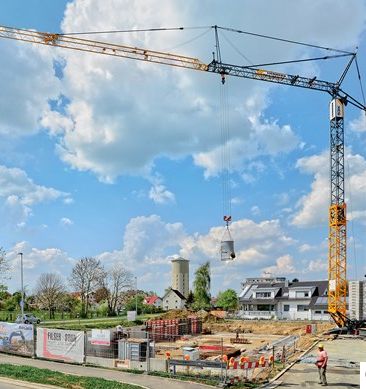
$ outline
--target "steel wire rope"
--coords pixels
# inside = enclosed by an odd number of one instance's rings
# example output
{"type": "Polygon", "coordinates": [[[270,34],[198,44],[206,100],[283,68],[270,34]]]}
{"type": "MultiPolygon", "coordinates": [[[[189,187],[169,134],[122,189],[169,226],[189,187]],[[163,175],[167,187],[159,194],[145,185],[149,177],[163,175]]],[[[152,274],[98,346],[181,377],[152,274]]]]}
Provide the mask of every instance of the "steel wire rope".
{"type": "MultiPolygon", "coordinates": [[[[358,76],[361,92],[363,100],[363,105],[366,106],[365,96],[363,87],[362,83],[361,76],[357,59],[357,55],[355,58],[355,62],[358,76]]],[[[366,115],[366,110],[365,113],[366,115]]]]}
{"type": "MultiPolygon", "coordinates": [[[[354,272],[355,280],[357,280],[358,271],[357,270],[358,263],[357,262],[356,238],[355,236],[354,229],[354,217],[350,220],[351,228],[351,234],[353,242],[352,247],[353,245],[354,265],[354,272]]],[[[349,200],[350,208],[350,213],[353,214],[353,204],[351,186],[351,179],[349,163],[347,156],[345,159],[346,164],[347,174],[348,179],[349,180],[344,181],[347,183],[347,181],[348,181],[348,185],[347,191],[348,189],[349,196],[350,202],[349,200]]]]}
{"type": "Polygon", "coordinates": [[[255,66],[253,62],[238,49],[234,44],[234,43],[229,40],[224,33],[221,33],[221,35],[225,40],[234,50],[235,51],[243,58],[252,66],[254,67],[255,66]]]}
{"type": "Polygon", "coordinates": [[[228,112],[229,108],[228,101],[227,84],[227,80],[225,83],[220,85],[220,123],[221,145],[221,167],[223,203],[222,207],[224,216],[231,216],[231,199],[230,176],[230,171],[231,169],[229,147],[230,147],[229,124],[228,112]]]}
{"type": "Polygon", "coordinates": [[[197,40],[207,34],[211,29],[212,28],[208,28],[207,30],[202,33],[201,33],[196,36],[173,47],[167,48],[168,49],[163,49],[163,51],[169,51],[174,50],[185,45],[193,42],[197,40]]]}
{"type": "Polygon", "coordinates": [[[300,41],[292,40],[273,36],[246,31],[227,27],[217,26],[218,29],[234,32],[251,36],[278,41],[282,42],[287,43],[304,46],[314,48],[337,52],[341,53],[354,54],[354,53],[343,50],[312,44],[300,41]]]}
{"type": "Polygon", "coordinates": [[[137,29],[115,30],[94,31],[78,32],[69,32],[63,33],[57,34],[61,36],[74,35],[89,35],[106,34],[123,33],[144,32],[148,32],[171,31],[188,30],[207,29],[211,29],[215,26],[195,26],[193,27],[173,27],[163,28],[165,27],[157,28],[137,29]]]}

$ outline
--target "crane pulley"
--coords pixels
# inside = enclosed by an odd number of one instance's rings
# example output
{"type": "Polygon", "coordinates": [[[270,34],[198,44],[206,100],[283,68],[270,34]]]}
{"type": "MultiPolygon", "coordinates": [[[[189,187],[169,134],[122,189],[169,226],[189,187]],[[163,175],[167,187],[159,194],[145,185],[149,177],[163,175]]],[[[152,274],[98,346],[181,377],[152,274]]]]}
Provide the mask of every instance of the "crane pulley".
{"type": "MultiPolygon", "coordinates": [[[[218,38],[218,27],[214,25],[216,40],[216,55],[211,62],[207,64],[196,58],[140,48],[74,37],[69,35],[0,26],[0,38],[12,39],[26,42],[111,56],[132,59],[201,71],[219,74],[224,83],[226,75],[320,91],[330,94],[332,99],[330,106],[336,109],[335,114],[330,118],[331,202],[329,210],[329,242],[328,275],[329,280],[328,289],[328,310],[339,327],[347,324],[346,309],[347,282],[346,277],[346,209],[344,191],[344,106],[348,103],[366,112],[366,106],[340,88],[342,83],[354,59],[359,73],[356,54],[339,50],[333,50],[339,53],[332,57],[350,56],[351,59],[337,82],[332,82],[320,80],[316,77],[308,77],[283,73],[267,69],[271,65],[305,61],[306,60],[290,61],[244,66],[230,64],[222,62],[218,38]]],[[[222,241],[223,247],[230,256],[234,255],[233,241],[230,234],[228,239],[222,241]]],[[[264,38],[271,38],[267,36],[237,30],[236,32],[252,35],[264,38]]],[[[328,48],[301,43],[302,45],[315,47],[328,50],[328,48]]],[[[297,43],[288,39],[275,39],[289,43],[297,43]]],[[[329,56],[307,60],[328,59],[329,56]]]]}

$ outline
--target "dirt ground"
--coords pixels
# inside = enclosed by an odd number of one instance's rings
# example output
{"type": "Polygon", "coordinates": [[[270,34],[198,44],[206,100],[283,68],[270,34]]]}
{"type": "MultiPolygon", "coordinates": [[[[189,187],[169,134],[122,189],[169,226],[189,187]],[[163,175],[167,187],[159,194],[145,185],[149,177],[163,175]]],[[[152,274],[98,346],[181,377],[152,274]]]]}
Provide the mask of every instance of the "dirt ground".
{"type": "Polygon", "coordinates": [[[214,359],[221,355],[221,344],[225,349],[225,354],[242,355],[249,355],[266,346],[281,340],[290,335],[300,337],[296,343],[296,347],[300,352],[306,349],[324,332],[329,329],[334,327],[333,323],[322,322],[317,324],[317,333],[313,334],[306,334],[306,326],[309,322],[301,321],[292,322],[284,321],[269,321],[211,320],[213,319],[204,321],[204,329],[212,334],[192,336],[185,336],[175,342],[159,342],[156,346],[156,351],[157,357],[165,358],[165,352],[169,351],[172,358],[182,358],[182,347],[197,347],[201,346],[200,354],[201,358],[214,359]],[[247,344],[233,344],[230,340],[237,337],[247,339],[247,344]],[[210,350],[211,346],[215,350],[215,346],[220,347],[220,351],[210,350]]]}

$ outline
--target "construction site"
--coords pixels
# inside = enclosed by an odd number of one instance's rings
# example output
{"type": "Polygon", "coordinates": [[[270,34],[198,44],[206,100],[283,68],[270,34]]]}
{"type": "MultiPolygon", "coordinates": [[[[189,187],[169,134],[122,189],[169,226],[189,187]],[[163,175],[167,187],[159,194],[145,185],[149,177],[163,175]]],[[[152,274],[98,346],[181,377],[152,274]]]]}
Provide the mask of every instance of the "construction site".
{"type": "MultiPolygon", "coordinates": [[[[146,27],[126,29],[101,28],[99,23],[94,30],[53,32],[0,25],[0,41],[18,47],[27,46],[42,53],[58,52],[51,65],[60,85],[72,73],[62,57],[64,51],[79,55],[86,69],[89,65],[85,58],[131,63],[138,69],[154,68],[152,75],[185,85],[194,84],[189,78],[178,81],[164,70],[191,71],[197,77],[210,77],[219,88],[220,100],[212,109],[205,99],[193,99],[196,104],[216,118],[220,140],[201,147],[195,133],[189,153],[155,149],[156,156],[147,156],[145,166],[103,169],[96,163],[106,158],[110,167],[117,154],[143,155],[150,144],[163,144],[175,130],[170,122],[163,131],[163,138],[140,139],[138,150],[129,145],[130,133],[112,133],[108,117],[102,117],[103,137],[96,140],[105,147],[101,153],[91,139],[99,130],[88,131],[88,125],[97,115],[84,104],[70,108],[67,94],[47,99],[48,118],[37,117],[37,123],[52,127],[48,137],[57,139],[56,151],[73,170],[94,172],[101,182],[111,184],[121,175],[141,174],[151,185],[150,190],[131,189],[129,196],[137,199],[136,209],[130,212],[128,203],[124,211],[130,218],[121,251],[103,249],[95,262],[100,268],[89,284],[95,285],[94,290],[84,290],[84,283],[71,282],[75,292],[67,294],[67,287],[61,287],[63,302],[41,307],[49,310],[50,321],[24,322],[25,288],[23,278],[23,252],[28,249],[25,243],[9,251],[14,263],[21,256],[21,287],[19,292],[20,322],[0,322],[0,353],[6,363],[51,368],[53,362],[76,365],[86,372],[92,367],[100,368],[96,374],[121,372],[189,381],[184,387],[201,383],[221,387],[255,388],[331,386],[335,388],[366,388],[366,334],[366,282],[357,267],[364,271],[364,259],[357,265],[356,248],[361,247],[354,234],[353,220],[364,226],[365,211],[352,208],[352,184],[365,188],[361,154],[355,154],[345,140],[347,125],[353,128],[365,120],[366,106],[358,48],[348,44],[326,45],[285,36],[216,25],[188,27],[146,27]],[[285,151],[278,146],[285,139],[272,141],[279,151],[263,152],[264,146],[256,142],[254,134],[248,135],[249,143],[245,148],[229,117],[239,113],[255,127],[261,137],[271,139],[270,126],[289,135],[292,131],[290,124],[279,127],[277,121],[264,117],[267,95],[260,104],[251,96],[243,106],[230,107],[229,82],[243,81],[285,89],[284,104],[292,108],[291,91],[299,91],[298,98],[306,108],[283,114],[302,116],[327,124],[325,131],[330,143],[317,148],[318,155],[311,155],[315,143],[297,141],[297,159],[277,167],[277,155],[286,160],[285,151]],[[175,195],[167,189],[161,174],[154,168],[157,158],[185,159],[201,168],[205,165],[204,181],[221,179],[222,209],[220,226],[206,226],[207,234],[186,228],[165,211],[166,225],[157,213],[163,204],[179,208],[175,195]],[[148,38],[145,47],[133,42],[136,36],[149,37],[153,34],[179,33],[186,30],[200,34],[188,39],[188,44],[210,34],[210,59],[150,47],[148,38]],[[272,187],[273,173],[269,173],[256,197],[264,197],[270,211],[265,221],[251,193],[255,173],[266,171],[268,164],[276,171],[280,181],[285,170],[302,170],[315,176],[310,190],[320,189],[317,195],[307,194],[297,178],[287,179],[300,187],[283,191],[281,182],[272,187]],[[268,59],[251,60],[236,45],[242,39],[256,39],[257,52],[262,43],[295,47],[291,55],[281,58],[275,45],[268,59]],[[147,290],[165,290],[161,298],[154,292],[143,294],[152,316],[139,321],[138,282],[147,290]],[[129,301],[122,301],[122,277],[104,270],[102,262],[129,266],[123,291],[131,294],[129,301]],[[72,305],[79,305],[84,316],[62,321],[50,320],[55,306],[71,311],[72,305]],[[91,316],[87,324],[89,306],[98,294],[103,296],[94,305],[116,324],[103,326],[103,320],[91,316]],[[230,288],[235,300],[231,307],[224,308],[211,293],[213,287],[219,296],[223,288],[230,288]],[[328,222],[307,220],[304,209],[316,220],[326,193],[330,194],[326,211],[328,222]],[[282,233],[282,228],[292,229],[313,226],[328,230],[320,239],[317,232],[282,233]],[[140,202],[148,198],[155,202],[149,216],[139,216],[140,202]],[[76,140],[76,119],[71,115],[82,110],[82,140],[76,140]],[[238,204],[248,203],[251,215],[235,215],[238,204]],[[108,145],[121,138],[127,149],[108,150],[108,145]],[[238,180],[245,189],[245,199],[233,196],[238,180]],[[266,155],[266,161],[239,159],[252,152],[256,156],[266,155]],[[312,105],[324,104],[321,115],[312,117],[312,105]],[[358,162],[351,177],[347,153],[358,162]],[[240,57],[237,62],[227,59],[228,46],[240,57]],[[83,150],[66,149],[83,141],[88,145],[83,150]],[[262,107],[250,115],[244,110],[258,103],[262,107]],[[96,161],[90,162],[85,155],[95,149],[96,161]],[[352,111],[353,123],[346,122],[346,111],[352,111]],[[327,97],[323,100],[310,100],[314,94],[327,97]],[[141,222],[149,224],[146,230],[139,230],[141,222]],[[195,269],[195,281],[190,275],[190,265],[195,269]],[[235,46],[226,36],[234,36],[235,46]],[[252,240],[244,238],[253,231],[252,240]]],[[[134,104],[143,106],[142,112],[149,111],[146,103],[132,96],[151,78],[147,76],[130,85],[132,92],[123,103],[114,99],[103,112],[118,104],[128,106],[126,115],[117,116],[122,129],[134,104]]],[[[64,268],[53,262],[56,271],[65,275],[76,260],[57,249],[44,249],[48,264],[50,255],[65,262],[64,268]]],[[[59,198],[71,205],[76,188],[50,191],[49,198],[59,198]]],[[[43,251],[32,248],[28,250],[28,272],[36,267],[43,251]]],[[[88,208],[83,215],[90,225],[109,224],[104,215],[94,220],[88,208]]],[[[57,228],[72,240],[65,230],[75,223],[62,214],[57,228]]],[[[31,215],[36,196],[21,200],[24,214],[31,215]]],[[[99,229],[94,237],[82,234],[86,252],[99,239],[99,229]]],[[[110,81],[116,76],[101,66],[91,72],[110,81]]],[[[79,94],[91,99],[104,84],[85,88],[79,94]]],[[[203,204],[192,207],[191,219],[204,219],[203,204]]],[[[131,121],[154,122],[157,118],[136,114],[131,121]]],[[[181,103],[179,95],[170,91],[166,92],[169,102],[181,103]]],[[[65,88],[71,90],[78,77],[75,71],[65,88]]],[[[184,115],[189,117],[195,109],[183,107],[184,115]]],[[[19,198],[6,191],[8,203],[19,198]]],[[[353,136],[360,145],[363,129],[353,136]]],[[[174,168],[170,166],[173,182],[179,178],[174,168]]],[[[38,304],[36,291],[31,306],[38,304]]],[[[181,131],[181,144],[188,142],[181,131]]],[[[19,222],[16,227],[21,230],[26,222],[19,222]]]]}

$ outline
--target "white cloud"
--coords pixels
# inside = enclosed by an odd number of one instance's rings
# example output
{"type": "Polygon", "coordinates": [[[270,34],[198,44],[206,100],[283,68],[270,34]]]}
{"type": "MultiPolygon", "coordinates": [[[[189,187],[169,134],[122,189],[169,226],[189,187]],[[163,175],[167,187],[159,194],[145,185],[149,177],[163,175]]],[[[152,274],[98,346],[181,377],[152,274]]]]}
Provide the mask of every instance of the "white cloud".
{"type": "Polygon", "coordinates": [[[314,272],[322,272],[326,271],[328,267],[328,263],[326,259],[319,259],[315,260],[310,260],[310,263],[309,261],[307,271],[314,272]]]}
{"type": "Polygon", "coordinates": [[[366,132],[366,116],[364,111],[361,111],[359,117],[350,122],[350,129],[356,132],[361,132],[359,133],[366,132]]]}
{"type": "Polygon", "coordinates": [[[289,255],[285,255],[280,257],[276,259],[276,265],[265,267],[262,274],[263,276],[266,274],[271,274],[273,277],[274,275],[283,276],[288,274],[292,274],[298,272],[295,268],[294,261],[293,263],[293,258],[289,255]]]}
{"type": "Polygon", "coordinates": [[[186,237],[182,223],[164,223],[158,215],[152,215],[150,216],[139,216],[130,220],[125,229],[123,240],[123,244],[121,256],[124,262],[134,266],[138,264],[151,264],[168,263],[167,257],[177,253],[180,242],[186,237]]]}
{"type": "Polygon", "coordinates": [[[261,212],[260,208],[257,206],[252,206],[250,212],[251,210],[252,215],[256,216],[260,214],[261,212]]]}
{"type": "MultiPolygon", "coordinates": [[[[48,53],[59,53],[64,59],[62,90],[68,102],[62,114],[42,108],[44,115],[41,122],[54,135],[58,136],[58,152],[62,160],[75,169],[91,171],[105,182],[111,182],[120,174],[149,174],[153,168],[155,159],[162,156],[172,158],[193,155],[195,163],[203,168],[206,176],[215,175],[220,171],[220,144],[218,123],[220,109],[215,92],[216,84],[210,76],[195,72],[92,54],[49,49],[48,53]]],[[[135,27],[178,25],[219,24],[242,26],[257,32],[270,30],[273,34],[325,45],[347,46],[356,44],[364,24],[365,6],[361,1],[353,0],[345,5],[330,6],[330,0],[310,5],[304,0],[296,3],[286,0],[280,8],[275,4],[251,4],[251,12],[243,12],[241,2],[230,2],[230,12],[222,13],[221,1],[210,2],[210,15],[205,15],[205,3],[172,1],[151,0],[147,5],[135,0],[121,0],[105,1],[102,8],[96,0],[83,1],[76,0],[68,4],[62,24],[62,31],[104,30],[108,20],[108,29],[120,29],[121,25],[135,27]],[[334,28],[333,19],[348,25],[347,32],[334,28]],[[261,18],[253,18],[252,14],[261,14],[261,18]],[[115,12],[119,9],[128,9],[128,12],[115,12]],[[286,15],[291,13],[291,21],[286,15]],[[328,14],[326,19],[320,15],[328,14]],[[307,20],[311,20],[311,29],[307,20]]],[[[299,140],[289,125],[279,124],[276,120],[263,117],[262,112],[268,105],[267,98],[271,85],[228,79],[230,86],[230,100],[229,111],[231,135],[230,146],[233,169],[242,170],[250,159],[291,151],[299,144],[299,140]]],[[[181,30],[162,34],[145,32],[120,35],[99,36],[98,39],[112,41],[159,50],[174,49],[180,41],[196,37],[197,31],[192,31],[183,37],[181,30]]],[[[278,43],[248,39],[245,43],[245,53],[255,61],[292,59],[306,55],[307,49],[278,43]],[[258,43],[262,49],[258,52],[258,43]]],[[[208,35],[201,39],[192,41],[189,46],[176,50],[184,54],[201,57],[208,63],[207,47],[212,43],[212,36],[208,35]]],[[[225,51],[225,60],[240,64],[242,60],[229,46],[225,51]]],[[[233,35],[231,39],[240,47],[244,44],[241,37],[233,35]]],[[[254,179],[256,174],[244,172],[254,179]]],[[[312,69],[303,65],[305,72],[312,69]]]]}
{"type": "Polygon", "coordinates": [[[66,227],[73,225],[75,223],[72,220],[66,217],[64,217],[60,219],[60,224],[66,227]]]}
{"type": "Polygon", "coordinates": [[[149,198],[154,202],[158,204],[174,203],[175,201],[175,195],[167,189],[164,185],[160,184],[156,184],[151,187],[149,193],[149,198]]]}
{"type": "MultiPolygon", "coordinates": [[[[323,224],[327,222],[330,195],[329,166],[329,157],[328,153],[324,152],[321,154],[299,159],[297,163],[297,167],[301,172],[314,175],[314,179],[311,185],[311,192],[303,196],[298,202],[298,211],[293,215],[292,222],[295,226],[305,227],[323,224]]],[[[358,154],[353,154],[347,151],[345,157],[346,165],[345,174],[346,172],[345,185],[346,202],[348,205],[348,219],[361,219],[366,210],[366,205],[364,200],[366,197],[366,161],[364,157],[358,154]]]]}
{"type": "Polygon", "coordinates": [[[25,240],[14,245],[11,249],[7,250],[7,258],[9,259],[12,269],[9,284],[12,290],[20,290],[20,258],[19,253],[23,253],[24,283],[27,293],[31,293],[40,274],[50,272],[59,274],[65,278],[69,275],[74,264],[74,259],[70,257],[67,253],[57,248],[46,248],[42,249],[33,247],[25,240]]]}
{"type": "MultiPolygon", "coordinates": [[[[254,267],[265,261],[271,260],[273,253],[281,253],[296,242],[283,231],[278,220],[267,220],[257,223],[248,219],[242,219],[232,223],[230,227],[231,235],[234,242],[236,254],[235,264],[245,263],[250,264],[254,267]]],[[[196,234],[189,236],[181,242],[181,248],[180,253],[183,257],[191,259],[194,261],[201,261],[205,259],[219,260],[220,256],[220,243],[222,239],[226,239],[224,227],[212,227],[206,235],[196,234]]]]}
{"type": "MultiPolygon", "coordinates": [[[[232,139],[225,145],[230,155],[230,166],[232,170],[242,171],[245,168],[245,172],[242,175],[246,182],[253,182],[256,176],[264,170],[264,166],[259,162],[254,164],[247,161],[266,155],[276,156],[280,153],[291,151],[296,147],[299,141],[289,125],[281,127],[275,122],[264,121],[259,117],[252,113],[248,120],[247,139],[232,139]]],[[[222,146],[220,145],[207,152],[201,152],[194,155],[194,163],[205,170],[204,174],[206,178],[218,175],[225,166],[222,165],[222,146]]]]}
{"type": "Polygon", "coordinates": [[[302,244],[299,248],[299,251],[302,253],[307,252],[312,250],[314,248],[310,245],[305,243],[306,244],[302,244]]]}
{"type": "Polygon", "coordinates": [[[0,47],[2,54],[2,65],[0,69],[1,90],[0,99],[0,134],[11,136],[17,136],[21,135],[29,136],[39,131],[39,122],[42,112],[47,109],[49,99],[58,99],[61,89],[60,81],[54,76],[53,60],[54,56],[50,53],[48,49],[40,45],[31,45],[13,41],[7,41],[1,38],[0,43],[0,47]]]}
{"type": "Polygon", "coordinates": [[[34,183],[32,179],[27,176],[26,172],[18,168],[9,168],[0,164],[0,197],[3,201],[3,204],[0,204],[0,208],[2,208],[2,213],[6,215],[6,218],[14,222],[16,220],[20,227],[32,213],[32,206],[43,202],[54,201],[61,198],[65,200],[70,198],[70,194],[54,189],[54,188],[42,186],[34,183]]]}
{"type": "Polygon", "coordinates": [[[73,127],[73,124],[70,118],[62,115],[56,111],[50,111],[49,106],[43,114],[40,122],[43,127],[47,128],[51,135],[62,135],[66,131],[71,131],[73,127]]]}

